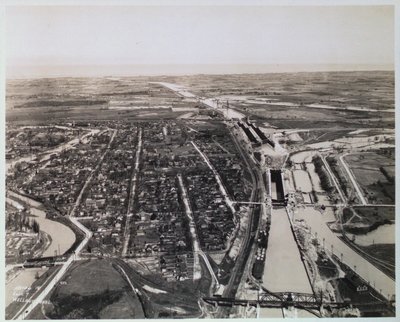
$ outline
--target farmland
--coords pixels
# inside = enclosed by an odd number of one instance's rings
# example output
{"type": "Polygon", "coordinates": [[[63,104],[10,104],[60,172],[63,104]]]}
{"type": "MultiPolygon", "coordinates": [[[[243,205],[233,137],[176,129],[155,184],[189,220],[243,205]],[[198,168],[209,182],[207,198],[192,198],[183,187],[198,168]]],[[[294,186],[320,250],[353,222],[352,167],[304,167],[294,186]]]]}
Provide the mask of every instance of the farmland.
{"type": "Polygon", "coordinates": [[[378,154],[377,152],[364,152],[366,153],[351,154],[346,156],[345,158],[354,174],[358,183],[361,187],[365,196],[366,196],[371,203],[394,204],[395,200],[395,189],[394,184],[395,166],[394,155],[390,156],[382,154],[378,154]]]}

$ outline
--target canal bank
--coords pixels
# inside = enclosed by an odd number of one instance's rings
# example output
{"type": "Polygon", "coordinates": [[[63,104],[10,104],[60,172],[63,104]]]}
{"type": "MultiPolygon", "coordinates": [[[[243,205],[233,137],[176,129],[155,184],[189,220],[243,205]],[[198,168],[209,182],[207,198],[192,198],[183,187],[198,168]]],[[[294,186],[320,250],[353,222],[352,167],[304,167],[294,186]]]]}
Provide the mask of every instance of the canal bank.
{"type": "Polygon", "coordinates": [[[331,208],[327,208],[323,213],[311,207],[301,209],[301,207],[294,212],[294,219],[303,220],[311,229],[311,233],[319,239],[324,246],[336,256],[342,260],[342,262],[351,268],[361,277],[386,298],[389,299],[395,292],[395,281],[372,264],[352,249],[341,240],[336,233],[332,232],[327,223],[334,222],[336,219],[331,208]]]}

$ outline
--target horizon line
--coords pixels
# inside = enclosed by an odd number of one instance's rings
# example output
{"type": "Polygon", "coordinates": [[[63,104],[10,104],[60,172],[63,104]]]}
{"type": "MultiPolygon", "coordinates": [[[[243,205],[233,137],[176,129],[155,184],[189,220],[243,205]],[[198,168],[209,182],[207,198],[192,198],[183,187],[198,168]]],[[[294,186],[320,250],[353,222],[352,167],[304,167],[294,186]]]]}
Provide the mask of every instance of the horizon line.
{"type": "Polygon", "coordinates": [[[208,75],[232,75],[273,74],[330,72],[386,71],[395,72],[395,64],[117,64],[98,65],[100,64],[86,65],[79,64],[75,65],[67,64],[65,65],[29,65],[7,66],[6,71],[6,80],[57,78],[118,77],[162,77],[185,76],[208,75]],[[81,69],[76,72],[70,72],[73,67],[81,69]],[[17,69],[10,73],[9,69],[17,69]],[[156,71],[157,68],[165,70],[156,71]],[[211,67],[211,70],[206,70],[211,67]]]}

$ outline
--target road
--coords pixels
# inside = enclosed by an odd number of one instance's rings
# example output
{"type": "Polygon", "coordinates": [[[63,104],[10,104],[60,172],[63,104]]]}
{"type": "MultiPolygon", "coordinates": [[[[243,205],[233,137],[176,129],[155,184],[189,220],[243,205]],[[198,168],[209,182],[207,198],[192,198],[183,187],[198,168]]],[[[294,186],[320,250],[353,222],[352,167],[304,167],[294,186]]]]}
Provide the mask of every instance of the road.
{"type": "Polygon", "coordinates": [[[191,143],[198,152],[202,157],[206,163],[213,173],[217,182],[219,186],[220,191],[224,198],[227,205],[230,209],[233,215],[237,212],[233,206],[233,202],[230,198],[218,173],[207,157],[192,140],[191,143]]]}
{"type": "Polygon", "coordinates": [[[79,244],[74,253],[71,254],[61,267],[57,273],[50,281],[44,289],[40,291],[39,295],[34,299],[30,302],[27,302],[21,309],[13,318],[19,320],[25,319],[34,309],[39,303],[40,305],[50,292],[62,278],[69,268],[74,261],[79,258],[79,254],[83,248],[84,248],[91,237],[92,233],[78,221],[76,217],[73,216],[77,207],[78,207],[81,201],[83,193],[87,188],[94,174],[100,166],[114,139],[116,133],[115,129],[114,132],[106,149],[102,156],[100,158],[96,167],[92,171],[86,181],[69,215],[70,221],[85,233],[85,237],[83,241],[79,244]]]}
{"type": "MultiPolygon", "coordinates": [[[[242,243],[234,266],[231,272],[231,276],[227,286],[224,291],[224,296],[235,296],[241,280],[253,246],[255,236],[258,230],[261,207],[257,205],[251,209],[249,217],[249,222],[244,239],[242,243]],[[258,216],[256,215],[258,211],[258,216]]],[[[262,187],[262,175],[256,164],[251,159],[248,155],[244,153],[240,145],[237,141],[233,133],[231,133],[231,136],[252,177],[253,187],[250,202],[263,202],[263,193],[260,193],[264,187],[262,187]]],[[[204,106],[222,113],[226,120],[230,120],[234,118],[242,119],[246,116],[232,109],[219,109],[216,101],[212,99],[199,99],[204,106]]],[[[226,201],[233,213],[235,213],[232,200],[229,197],[217,172],[209,161],[205,154],[200,150],[196,144],[193,141],[192,144],[201,155],[214,174],[226,201]]],[[[157,83],[177,93],[181,96],[189,98],[198,98],[181,86],[168,83],[157,83]]],[[[263,210],[265,206],[261,205],[263,210]]]]}
{"type": "Polygon", "coordinates": [[[180,96],[186,98],[198,98],[193,94],[191,93],[183,86],[176,84],[164,82],[150,82],[150,84],[157,84],[162,86],[174,92],[180,96]]]}
{"type": "Polygon", "coordinates": [[[325,167],[327,170],[339,194],[343,204],[347,204],[346,199],[337,181],[337,179],[333,173],[331,169],[324,156],[322,156],[319,152],[318,154],[325,166],[325,167]]]}
{"type": "Polygon", "coordinates": [[[139,170],[140,164],[140,157],[142,146],[142,129],[140,127],[138,137],[138,143],[136,151],[134,168],[133,171],[133,175],[131,181],[131,187],[129,197],[128,206],[126,214],[126,219],[124,233],[124,241],[122,251],[122,256],[126,256],[129,244],[130,236],[130,219],[132,215],[132,211],[136,192],[137,184],[137,178],[139,170]]]}
{"type": "Polygon", "coordinates": [[[219,282],[211,265],[205,253],[201,249],[199,241],[197,234],[197,231],[190,205],[185,187],[183,181],[181,174],[178,174],[178,180],[181,187],[183,200],[184,201],[185,209],[186,214],[189,220],[189,224],[190,230],[192,236],[194,257],[194,274],[193,279],[197,279],[201,278],[201,272],[199,260],[199,256],[202,257],[207,267],[214,282],[217,287],[219,286],[219,282]]]}
{"type": "Polygon", "coordinates": [[[195,95],[191,93],[183,86],[175,84],[163,82],[151,82],[151,83],[160,85],[174,92],[181,97],[186,98],[193,99],[193,98],[197,99],[205,106],[212,109],[217,111],[223,114],[224,118],[229,120],[232,119],[241,119],[245,117],[245,115],[231,108],[220,108],[218,101],[212,98],[200,98],[195,95]]]}
{"type": "Polygon", "coordinates": [[[73,217],[75,213],[77,208],[81,202],[82,197],[84,193],[89,185],[95,172],[99,169],[105,156],[108,152],[111,145],[115,137],[117,131],[115,130],[114,130],[108,145],[103,153],[100,158],[95,169],[92,170],[90,174],[86,180],[84,185],[77,199],[72,209],[69,214],[69,218],[73,217]]]}
{"type": "MultiPolygon", "coordinates": [[[[92,129],[87,133],[80,138],[76,138],[71,140],[56,147],[46,151],[42,153],[39,153],[42,155],[40,159],[40,162],[48,161],[49,160],[51,155],[55,153],[59,153],[63,150],[67,150],[79,143],[79,141],[84,139],[91,135],[92,135],[99,132],[101,130],[97,129],[92,129]]],[[[6,167],[7,173],[18,163],[24,161],[29,161],[32,159],[33,155],[28,155],[15,160],[9,161],[11,162],[6,162],[6,167]]]]}
{"type": "MultiPolygon", "coordinates": [[[[182,193],[182,197],[185,208],[185,212],[187,217],[189,221],[189,229],[191,234],[194,256],[194,270],[193,279],[195,280],[201,278],[201,270],[199,260],[199,253],[201,249],[198,236],[196,227],[190,205],[187,195],[186,189],[183,182],[182,175],[178,173],[178,180],[182,193]]],[[[215,279],[216,283],[219,283],[215,276],[214,272],[211,267],[210,273],[215,279]]],[[[209,263],[206,257],[204,260],[209,268],[209,263]]]]}
{"type": "Polygon", "coordinates": [[[342,155],[339,158],[349,177],[353,185],[356,190],[360,200],[363,205],[367,205],[368,203],[359,187],[358,183],[357,183],[351,170],[348,166],[344,159],[345,156],[350,155],[347,153],[342,155]]]}

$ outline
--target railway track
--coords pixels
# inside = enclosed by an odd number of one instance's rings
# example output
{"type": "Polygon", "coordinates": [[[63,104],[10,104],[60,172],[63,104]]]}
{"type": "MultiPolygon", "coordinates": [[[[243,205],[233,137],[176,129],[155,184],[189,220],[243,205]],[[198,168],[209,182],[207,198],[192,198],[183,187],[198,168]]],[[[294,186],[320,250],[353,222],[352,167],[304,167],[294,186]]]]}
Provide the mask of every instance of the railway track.
{"type": "MultiPolygon", "coordinates": [[[[251,208],[249,224],[244,241],[237,257],[235,265],[231,273],[231,276],[227,286],[224,291],[224,297],[235,297],[249,257],[256,233],[258,229],[259,218],[261,209],[259,204],[251,208]]],[[[237,148],[246,164],[252,178],[253,184],[253,189],[250,202],[255,202],[260,201],[260,194],[261,190],[258,186],[263,183],[260,182],[257,174],[256,167],[253,163],[244,153],[234,135],[232,135],[233,140],[236,144],[237,148]]]]}

